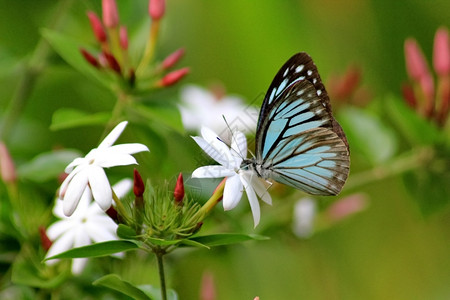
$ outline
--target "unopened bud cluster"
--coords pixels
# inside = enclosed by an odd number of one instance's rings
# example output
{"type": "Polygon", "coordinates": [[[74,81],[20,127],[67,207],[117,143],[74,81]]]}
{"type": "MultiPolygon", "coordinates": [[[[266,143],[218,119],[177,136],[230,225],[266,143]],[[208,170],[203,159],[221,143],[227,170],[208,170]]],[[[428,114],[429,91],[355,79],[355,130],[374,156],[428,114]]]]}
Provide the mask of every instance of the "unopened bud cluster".
{"type": "Polygon", "coordinates": [[[100,53],[92,53],[83,48],[80,49],[81,54],[89,64],[98,69],[106,72],[111,71],[125,81],[129,87],[136,87],[136,76],[138,79],[147,78],[139,83],[138,88],[142,90],[171,86],[180,80],[188,74],[189,68],[184,68],[169,72],[172,67],[181,59],[184,54],[184,49],[180,49],[171,54],[162,62],[156,65],[153,70],[146,70],[152,58],[159,29],[158,25],[165,12],[165,0],[149,0],[149,15],[152,20],[152,26],[147,43],[147,48],[138,66],[131,65],[128,48],[129,44],[128,32],[126,27],[120,23],[116,2],[115,0],[102,0],[102,20],[95,12],[89,11],[87,14],[96,40],[100,45],[100,53]],[[137,76],[136,73],[138,73],[146,76],[137,76]],[[140,68],[139,72],[135,71],[140,68]]]}

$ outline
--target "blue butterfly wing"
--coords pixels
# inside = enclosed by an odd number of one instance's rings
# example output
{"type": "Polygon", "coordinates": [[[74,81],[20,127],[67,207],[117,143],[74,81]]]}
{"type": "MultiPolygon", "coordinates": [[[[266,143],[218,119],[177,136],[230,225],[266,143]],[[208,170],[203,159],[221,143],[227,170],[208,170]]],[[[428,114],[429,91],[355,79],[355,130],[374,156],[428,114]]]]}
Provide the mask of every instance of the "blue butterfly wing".
{"type": "Polygon", "coordinates": [[[256,163],[258,171],[262,177],[269,178],[305,191],[312,194],[325,195],[334,195],[340,192],[348,176],[350,160],[347,140],[342,129],[332,115],[328,96],[312,59],[305,53],[299,53],[291,58],[278,72],[267,93],[263,103],[257,128],[256,145],[256,163]]]}

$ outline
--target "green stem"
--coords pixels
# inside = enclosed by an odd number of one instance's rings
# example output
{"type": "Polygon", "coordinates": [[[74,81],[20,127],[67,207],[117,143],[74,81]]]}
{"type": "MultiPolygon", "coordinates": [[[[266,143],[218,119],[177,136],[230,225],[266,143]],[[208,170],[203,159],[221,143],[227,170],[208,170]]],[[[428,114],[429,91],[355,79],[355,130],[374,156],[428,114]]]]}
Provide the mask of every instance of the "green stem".
{"type": "Polygon", "coordinates": [[[159,20],[154,20],[151,24],[149,33],[149,37],[147,41],[146,49],[145,50],[144,55],[138,66],[136,70],[136,74],[140,76],[144,73],[145,69],[152,59],[153,57],[156,44],[158,36],[159,30],[160,25],[159,20]]]}
{"type": "Polygon", "coordinates": [[[226,180],[226,177],[217,187],[214,192],[210,199],[204,204],[194,216],[193,218],[197,218],[203,215],[205,215],[222,199],[226,180]]]}
{"type": "Polygon", "coordinates": [[[158,270],[159,272],[160,282],[161,296],[162,300],[167,300],[167,296],[166,285],[164,268],[163,257],[165,253],[166,253],[164,249],[160,248],[158,248],[154,250],[154,252],[157,258],[158,270]]]}
{"type": "Polygon", "coordinates": [[[415,149],[408,153],[401,156],[385,165],[378,166],[372,169],[355,174],[351,176],[345,186],[346,190],[356,189],[369,183],[387,178],[404,173],[405,172],[413,170],[426,165],[433,159],[434,154],[433,149],[425,147],[426,148],[421,148],[415,149]]]}
{"type": "MultiPolygon", "coordinates": [[[[12,97],[5,112],[3,121],[0,130],[0,140],[4,140],[7,141],[11,135],[11,131],[15,125],[27,104],[36,82],[39,76],[47,65],[47,59],[51,52],[51,48],[45,39],[41,37],[31,57],[24,66],[24,72],[12,97]]],[[[55,13],[49,26],[52,30],[59,28],[65,19],[66,12],[69,8],[73,1],[74,0],[66,0],[64,1],[60,1],[60,5],[56,9],[55,13]]]]}
{"type": "Polygon", "coordinates": [[[121,201],[115,193],[111,188],[112,192],[113,199],[116,205],[116,209],[119,215],[120,216],[126,220],[130,217],[127,214],[122,202],[121,201]]]}

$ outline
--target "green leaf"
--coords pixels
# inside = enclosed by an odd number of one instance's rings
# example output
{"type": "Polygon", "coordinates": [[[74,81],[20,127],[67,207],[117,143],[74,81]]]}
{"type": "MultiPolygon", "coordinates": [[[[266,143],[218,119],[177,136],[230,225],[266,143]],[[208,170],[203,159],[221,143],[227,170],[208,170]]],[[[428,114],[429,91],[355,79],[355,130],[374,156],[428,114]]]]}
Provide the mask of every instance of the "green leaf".
{"type": "MultiPolygon", "coordinates": [[[[145,292],[148,295],[152,297],[152,299],[157,300],[161,300],[161,292],[160,288],[155,287],[150,285],[140,285],[139,288],[145,292]]],[[[167,300],[178,300],[179,298],[177,294],[174,290],[170,289],[168,289],[167,292],[167,300]]]]}
{"type": "Polygon", "coordinates": [[[98,286],[104,286],[122,293],[135,299],[140,300],[156,300],[156,298],[149,296],[140,289],[134,285],[127,281],[122,280],[120,277],[114,274],[111,274],[104,276],[93,282],[93,285],[98,286]]]}
{"type": "Polygon", "coordinates": [[[90,245],[71,249],[57,255],[48,258],[45,260],[60,258],[73,258],[96,257],[107,256],[116,253],[140,248],[136,242],[121,240],[114,240],[90,245]]]}
{"type": "Polygon", "coordinates": [[[83,126],[97,125],[101,125],[106,124],[110,117],[110,112],[102,112],[93,114],[89,114],[80,110],[69,108],[63,108],[54,112],[52,119],[52,123],[50,127],[51,130],[59,130],[78,127],[83,126]]]}
{"type": "Polygon", "coordinates": [[[132,228],[128,226],[123,224],[119,224],[116,232],[117,232],[118,237],[122,238],[123,239],[135,239],[136,237],[136,231],[132,229],[132,228]]]}
{"type": "Polygon", "coordinates": [[[57,177],[64,169],[68,164],[76,158],[81,156],[80,152],[73,150],[57,150],[55,151],[43,153],[37,156],[29,162],[23,165],[22,165],[17,169],[19,177],[41,183],[57,177]]]}
{"type": "Polygon", "coordinates": [[[433,144],[440,140],[440,133],[438,128],[434,124],[418,115],[419,114],[405,104],[402,100],[395,97],[388,97],[384,102],[384,106],[387,113],[395,124],[395,128],[402,133],[403,136],[412,144],[423,144],[428,145],[433,144]]]}
{"type": "Polygon", "coordinates": [[[231,234],[217,234],[202,236],[195,237],[188,239],[201,244],[208,247],[227,245],[238,243],[251,240],[266,240],[270,238],[264,236],[253,234],[239,234],[233,233],[231,234]]]}
{"type": "Polygon", "coordinates": [[[181,116],[178,109],[174,106],[167,103],[165,105],[159,104],[146,105],[135,103],[132,106],[128,107],[128,113],[139,115],[145,119],[147,124],[150,123],[155,123],[159,126],[164,126],[176,131],[180,133],[184,133],[184,129],[183,125],[181,121],[181,116]]]}
{"type": "Polygon", "coordinates": [[[182,240],[178,239],[179,240],[164,240],[164,239],[148,237],[147,239],[149,242],[150,240],[152,244],[160,246],[166,246],[175,245],[181,243],[182,240]]]}
{"type": "Polygon", "coordinates": [[[80,52],[80,46],[82,43],[70,38],[63,34],[47,29],[43,29],[42,34],[44,37],[50,44],[57,53],[69,64],[74,68],[80,72],[88,77],[93,78],[106,87],[110,89],[113,83],[111,78],[108,73],[100,71],[88,63],[84,58],[80,52]]]}
{"type": "Polygon", "coordinates": [[[374,165],[387,161],[395,154],[398,144],[396,137],[392,129],[383,124],[383,122],[375,115],[361,109],[353,108],[348,108],[339,112],[339,120],[344,129],[349,141],[351,153],[353,148],[353,150],[362,154],[374,165]]]}

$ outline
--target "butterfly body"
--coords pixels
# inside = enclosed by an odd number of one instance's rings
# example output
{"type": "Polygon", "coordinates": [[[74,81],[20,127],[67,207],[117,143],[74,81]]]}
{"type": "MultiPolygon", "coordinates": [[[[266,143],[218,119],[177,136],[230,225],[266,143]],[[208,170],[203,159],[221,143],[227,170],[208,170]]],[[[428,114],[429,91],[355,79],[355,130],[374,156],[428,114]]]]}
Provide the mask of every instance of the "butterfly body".
{"type": "Polygon", "coordinates": [[[254,170],[260,177],[277,181],[312,194],[323,195],[335,195],[340,192],[348,176],[350,163],[348,143],[342,128],[332,116],[330,102],[315,65],[309,55],[305,53],[298,53],[286,62],[276,75],[265,96],[260,113],[257,127],[255,152],[256,158],[245,160],[243,164],[254,170]]]}

